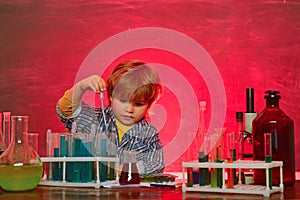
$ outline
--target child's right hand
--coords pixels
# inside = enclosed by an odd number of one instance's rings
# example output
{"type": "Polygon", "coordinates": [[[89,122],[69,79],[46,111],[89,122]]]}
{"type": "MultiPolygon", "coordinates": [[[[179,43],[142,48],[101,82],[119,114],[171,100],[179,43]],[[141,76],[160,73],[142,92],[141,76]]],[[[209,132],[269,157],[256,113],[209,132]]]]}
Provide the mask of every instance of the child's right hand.
{"type": "Polygon", "coordinates": [[[104,80],[104,79],[97,75],[92,75],[80,81],[76,84],[78,88],[80,88],[81,89],[83,93],[87,91],[88,90],[94,91],[95,93],[99,93],[105,90],[106,88],[106,84],[104,80]]]}

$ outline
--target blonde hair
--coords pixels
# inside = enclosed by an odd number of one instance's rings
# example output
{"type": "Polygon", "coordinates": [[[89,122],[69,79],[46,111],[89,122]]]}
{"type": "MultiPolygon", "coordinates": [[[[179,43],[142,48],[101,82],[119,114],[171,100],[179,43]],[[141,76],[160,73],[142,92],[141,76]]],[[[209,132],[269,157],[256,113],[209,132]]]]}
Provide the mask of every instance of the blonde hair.
{"type": "Polygon", "coordinates": [[[160,79],[155,69],[141,61],[137,60],[132,60],[130,61],[126,61],[121,63],[117,65],[109,77],[107,81],[107,93],[109,100],[113,97],[120,97],[125,98],[129,100],[129,102],[142,102],[146,103],[150,106],[151,105],[158,100],[162,93],[163,88],[161,84],[160,79]]]}

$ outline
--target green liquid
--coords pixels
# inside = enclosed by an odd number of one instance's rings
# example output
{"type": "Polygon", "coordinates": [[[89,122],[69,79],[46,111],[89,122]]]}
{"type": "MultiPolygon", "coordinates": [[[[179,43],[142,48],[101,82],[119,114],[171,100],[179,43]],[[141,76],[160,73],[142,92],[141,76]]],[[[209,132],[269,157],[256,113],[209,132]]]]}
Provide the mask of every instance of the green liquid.
{"type": "Polygon", "coordinates": [[[9,191],[24,191],[34,189],[40,181],[43,173],[43,168],[42,164],[38,164],[40,165],[33,165],[18,167],[20,166],[16,167],[9,165],[1,165],[0,168],[0,184],[3,189],[9,191]]]}
{"type": "MultiPolygon", "coordinates": [[[[272,189],[272,168],[270,168],[269,171],[269,188],[272,189]]],[[[265,156],[265,162],[270,163],[272,162],[272,156],[265,156]]]]}
{"type": "Polygon", "coordinates": [[[212,169],[210,175],[211,173],[211,187],[213,188],[217,188],[218,184],[217,186],[217,169],[214,168],[212,169]]]}

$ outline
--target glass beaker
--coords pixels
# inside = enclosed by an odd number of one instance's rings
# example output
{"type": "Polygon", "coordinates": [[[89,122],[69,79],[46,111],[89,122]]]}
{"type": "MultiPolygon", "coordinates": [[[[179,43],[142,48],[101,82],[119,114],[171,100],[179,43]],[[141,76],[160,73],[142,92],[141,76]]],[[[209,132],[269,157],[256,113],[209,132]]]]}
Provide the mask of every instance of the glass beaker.
{"type": "Polygon", "coordinates": [[[29,145],[27,136],[28,130],[28,116],[11,116],[12,128],[11,132],[12,136],[12,141],[8,147],[0,157],[0,184],[3,189],[9,191],[24,191],[34,189],[40,181],[43,174],[43,166],[39,156],[33,148],[29,145]]]}

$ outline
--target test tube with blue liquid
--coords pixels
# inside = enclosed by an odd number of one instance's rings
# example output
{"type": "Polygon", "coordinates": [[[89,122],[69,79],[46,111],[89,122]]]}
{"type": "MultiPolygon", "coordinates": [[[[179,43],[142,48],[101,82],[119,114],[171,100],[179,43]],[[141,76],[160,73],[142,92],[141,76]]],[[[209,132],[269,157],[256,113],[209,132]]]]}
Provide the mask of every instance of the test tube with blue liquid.
{"type": "MultiPolygon", "coordinates": [[[[92,135],[89,133],[78,133],[73,135],[73,156],[76,157],[88,157],[92,156],[92,141],[90,137],[92,135]]],[[[82,162],[74,162],[73,165],[73,182],[91,182],[92,180],[93,163],[89,161],[86,161],[82,162]]]]}
{"type": "MultiPolygon", "coordinates": [[[[73,145],[74,141],[73,134],[75,133],[71,133],[66,135],[67,139],[67,157],[72,157],[74,156],[73,147],[74,149],[73,145]]],[[[73,176],[74,168],[73,170],[74,163],[72,162],[67,162],[66,165],[66,180],[70,182],[73,182],[73,180],[74,174],[73,176]]]]}
{"type": "MultiPolygon", "coordinates": [[[[108,157],[116,157],[117,155],[117,147],[115,142],[116,140],[116,136],[117,135],[113,134],[111,140],[108,140],[108,147],[107,145],[108,153],[108,157]]],[[[109,168],[107,169],[109,169],[108,178],[110,180],[114,180],[115,178],[115,164],[114,162],[110,162],[109,164],[109,168]]]]}
{"type": "MultiPolygon", "coordinates": [[[[100,165],[100,182],[103,182],[107,180],[108,164],[107,162],[101,162],[100,165]]],[[[107,140],[104,133],[102,133],[101,142],[101,157],[107,157],[107,140]]]]}
{"type": "MultiPolygon", "coordinates": [[[[60,135],[62,134],[58,133],[52,133],[49,129],[47,132],[47,156],[50,157],[60,157],[60,135]]],[[[49,163],[48,168],[47,180],[61,181],[62,179],[61,163],[59,162],[52,162],[54,163],[49,163]]]]}
{"type": "MultiPolygon", "coordinates": [[[[107,139],[105,135],[105,133],[101,132],[103,133],[96,133],[96,137],[94,147],[94,156],[99,157],[107,157],[108,153],[107,152],[107,139]]],[[[107,175],[108,177],[107,171],[108,173],[108,163],[106,162],[102,162],[101,160],[100,165],[100,174],[99,176],[100,182],[103,182],[107,180],[107,175]]]]}
{"type": "MultiPolygon", "coordinates": [[[[62,157],[66,157],[67,155],[66,139],[66,135],[65,134],[61,134],[60,137],[60,155],[58,156],[62,157]]],[[[63,167],[61,163],[60,170],[60,176],[62,176],[63,172],[63,167]]]]}
{"type": "MultiPolygon", "coordinates": [[[[82,137],[81,148],[81,156],[84,157],[91,157],[92,155],[92,151],[93,137],[94,136],[89,133],[83,133],[81,139],[82,137]]],[[[81,176],[81,182],[91,182],[92,180],[93,166],[93,162],[87,161],[82,163],[81,176]]]]}

